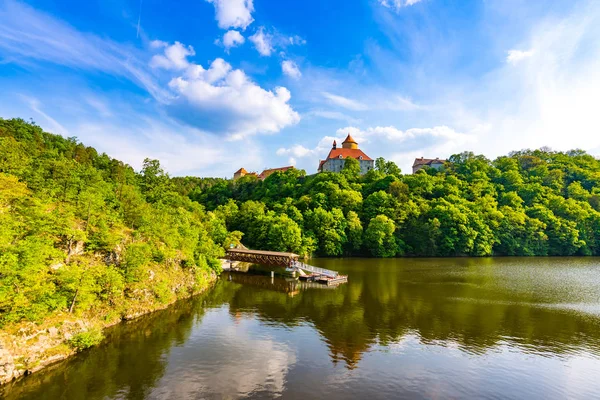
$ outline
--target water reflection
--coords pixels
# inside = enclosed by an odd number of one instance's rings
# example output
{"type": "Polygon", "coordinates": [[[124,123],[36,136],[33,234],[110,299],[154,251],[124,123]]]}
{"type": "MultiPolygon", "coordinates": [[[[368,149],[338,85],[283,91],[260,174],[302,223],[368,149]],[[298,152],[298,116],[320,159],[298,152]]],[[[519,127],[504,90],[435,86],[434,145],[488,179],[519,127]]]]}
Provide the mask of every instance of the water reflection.
{"type": "Polygon", "coordinates": [[[273,394],[283,394],[286,376],[290,367],[294,365],[296,359],[295,352],[288,346],[265,335],[256,334],[260,324],[255,320],[236,316],[233,325],[226,313],[210,312],[204,317],[202,325],[194,334],[186,346],[173,349],[167,361],[169,368],[166,379],[161,380],[157,385],[159,389],[152,393],[158,398],[170,399],[179,398],[192,398],[199,393],[216,393],[225,398],[244,396],[257,391],[263,391],[273,394]],[[178,379],[171,379],[175,375],[178,379]]]}
{"type": "Polygon", "coordinates": [[[65,363],[4,388],[6,398],[75,398],[98,399],[275,397],[393,397],[494,397],[501,392],[503,397],[586,397],[600,389],[593,376],[600,373],[600,262],[596,259],[425,259],[407,260],[315,259],[311,264],[349,274],[349,282],[333,290],[306,288],[284,279],[226,274],[210,292],[170,309],[112,329],[106,344],[65,363]]]}
{"type": "Polygon", "coordinates": [[[101,399],[105,398],[128,399],[145,399],[157,381],[164,373],[167,366],[165,357],[173,347],[179,346],[189,339],[195,319],[202,314],[204,309],[197,302],[181,303],[174,307],[108,330],[105,342],[100,346],[64,362],[56,364],[43,372],[35,374],[3,387],[4,392],[0,392],[8,399],[84,399],[101,399]]]}
{"type": "Polygon", "coordinates": [[[415,332],[424,343],[454,342],[464,350],[479,355],[500,342],[507,341],[528,351],[532,348],[537,352],[568,353],[582,349],[599,354],[600,262],[590,259],[462,259],[372,260],[348,259],[344,260],[314,260],[315,265],[350,273],[350,282],[332,291],[308,290],[293,298],[268,290],[257,290],[249,285],[233,287],[229,301],[231,313],[243,310],[256,312],[263,319],[292,326],[300,321],[309,320],[320,331],[329,346],[333,361],[343,359],[351,369],[364,353],[375,343],[385,345],[396,342],[407,333],[415,332]]]}

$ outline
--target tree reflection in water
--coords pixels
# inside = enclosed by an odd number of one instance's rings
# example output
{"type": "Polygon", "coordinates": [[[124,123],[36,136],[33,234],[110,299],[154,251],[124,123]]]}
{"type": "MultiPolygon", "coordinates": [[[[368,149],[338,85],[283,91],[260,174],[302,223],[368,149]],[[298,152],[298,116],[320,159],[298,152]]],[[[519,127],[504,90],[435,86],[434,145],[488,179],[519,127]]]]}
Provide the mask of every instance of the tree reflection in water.
{"type": "MultiPolygon", "coordinates": [[[[253,329],[261,329],[264,336],[257,340],[243,342],[268,349],[250,353],[234,346],[235,337],[215,355],[209,349],[200,354],[221,373],[243,364],[258,363],[270,354],[279,354],[283,364],[296,363],[295,352],[308,351],[308,343],[296,343],[297,350],[276,342],[272,329],[282,337],[300,329],[317,329],[333,363],[343,362],[348,370],[357,369],[364,355],[374,349],[393,349],[405,341],[456,349],[475,355],[485,354],[501,346],[509,346],[518,352],[561,357],[583,353],[596,357],[600,357],[600,264],[597,259],[515,259],[399,259],[395,260],[321,259],[311,261],[316,266],[337,270],[349,275],[349,282],[334,289],[304,289],[281,278],[242,275],[229,277],[227,273],[209,292],[163,311],[110,329],[105,343],[74,358],[4,388],[4,396],[9,399],[26,398],[38,399],[75,398],[99,399],[106,398],[142,399],[147,397],[163,377],[169,363],[178,362],[172,354],[176,348],[190,344],[191,337],[207,323],[201,319],[208,310],[224,306],[233,321],[253,323],[253,329]]],[[[262,375],[254,375],[251,381],[232,389],[231,396],[240,391],[253,392],[260,386],[253,382],[267,379],[262,375]]],[[[215,324],[211,339],[216,344],[204,345],[215,348],[220,336],[231,335],[215,324]]],[[[286,380],[278,376],[275,391],[281,395],[286,380]]],[[[273,364],[273,368],[286,374],[290,365],[273,364]]],[[[215,383],[219,374],[202,369],[215,383]]],[[[228,382],[243,379],[233,375],[228,382]]],[[[202,365],[202,358],[193,365],[202,365]]]]}

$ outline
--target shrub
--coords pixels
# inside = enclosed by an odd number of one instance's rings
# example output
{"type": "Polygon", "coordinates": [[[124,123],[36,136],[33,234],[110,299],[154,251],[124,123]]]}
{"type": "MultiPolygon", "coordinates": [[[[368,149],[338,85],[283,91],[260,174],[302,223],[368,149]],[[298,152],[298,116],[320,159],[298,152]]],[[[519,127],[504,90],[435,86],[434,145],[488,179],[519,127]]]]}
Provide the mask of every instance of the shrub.
{"type": "Polygon", "coordinates": [[[79,333],[73,336],[68,342],[71,347],[79,351],[89,348],[98,344],[105,338],[102,332],[98,329],[91,330],[79,333]]]}

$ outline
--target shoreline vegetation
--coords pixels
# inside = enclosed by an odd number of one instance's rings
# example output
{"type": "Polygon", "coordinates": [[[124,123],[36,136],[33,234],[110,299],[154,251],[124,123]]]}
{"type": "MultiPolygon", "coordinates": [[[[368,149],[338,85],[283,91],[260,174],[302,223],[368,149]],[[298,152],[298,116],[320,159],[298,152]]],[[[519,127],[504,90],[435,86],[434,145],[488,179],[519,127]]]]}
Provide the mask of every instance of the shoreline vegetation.
{"type": "Polygon", "coordinates": [[[4,383],[101,342],[103,328],[167,306],[177,300],[205,290],[221,270],[219,258],[224,255],[224,244],[235,241],[218,218],[199,204],[174,191],[170,179],[162,170],[157,161],[146,160],[142,171],[138,174],[129,166],[81,144],[73,138],[65,138],[44,132],[37,125],[18,119],[0,121],[0,382],[4,383]]]}
{"type": "Polygon", "coordinates": [[[341,173],[308,174],[298,168],[274,173],[263,181],[253,176],[230,179],[167,176],[157,160],[146,159],[140,172],[75,140],[47,133],[30,121],[0,119],[0,382],[4,383],[100,342],[104,327],[165,307],[174,302],[207,289],[221,270],[220,258],[231,244],[266,250],[294,252],[303,256],[334,257],[349,256],[386,257],[412,256],[431,257],[484,256],[576,256],[600,255],[600,161],[583,151],[557,152],[547,149],[518,151],[493,160],[467,152],[452,156],[442,170],[424,169],[413,175],[403,175],[395,163],[378,158],[374,169],[361,176],[357,160],[347,159],[341,173]]]}

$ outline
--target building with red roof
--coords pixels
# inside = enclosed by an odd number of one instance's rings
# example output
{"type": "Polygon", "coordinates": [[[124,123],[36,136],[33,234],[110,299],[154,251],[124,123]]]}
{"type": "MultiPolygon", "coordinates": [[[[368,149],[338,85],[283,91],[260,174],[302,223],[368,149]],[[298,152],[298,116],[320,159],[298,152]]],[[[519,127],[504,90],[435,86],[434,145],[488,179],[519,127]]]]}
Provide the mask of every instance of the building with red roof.
{"type": "Polygon", "coordinates": [[[240,169],[235,172],[234,171],[233,179],[235,180],[240,178],[248,174],[248,171],[243,168],[240,168],[240,169]]]}
{"type": "Polygon", "coordinates": [[[287,167],[272,168],[263,170],[259,175],[255,172],[249,172],[243,168],[238,169],[233,175],[233,179],[236,180],[244,176],[248,175],[255,176],[261,180],[263,180],[275,172],[284,172],[295,167],[291,166],[285,166],[287,167]]]}
{"type": "Polygon", "coordinates": [[[294,166],[285,166],[287,167],[282,167],[276,168],[266,169],[257,176],[262,180],[266,179],[269,176],[275,172],[284,172],[290,169],[294,169],[294,166]]]}
{"type": "Polygon", "coordinates": [[[433,159],[427,159],[423,157],[419,158],[416,158],[413,164],[412,169],[413,174],[425,167],[433,168],[438,170],[442,168],[447,161],[447,160],[437,158],[433,159]]]}
{"type": "Polygon", "coordinates": [[[358,144],[352,137],[349,133],[347,137],[344,141],[341,148],[338,148],[335,139],[333,145],[326,159],[319,162],[318,172],[340,172],[345,164],[345,159],[351,157],[359,161],[361,172],[361,174],[365,174],[374,167],[374,160],[367,156],[363,151],[359,149],[358,144]]]}

